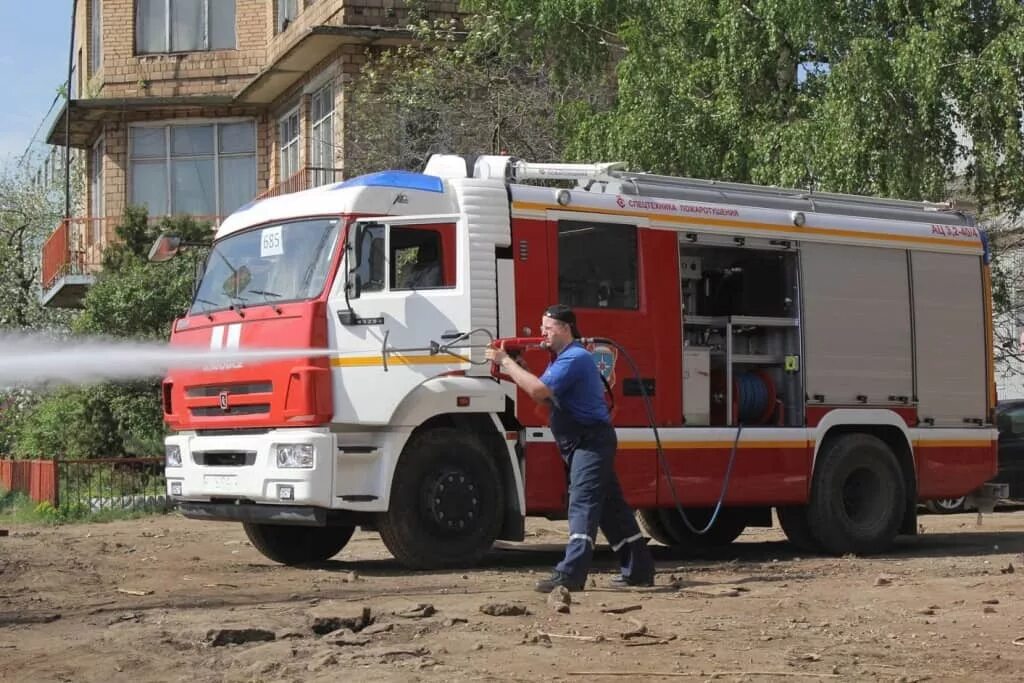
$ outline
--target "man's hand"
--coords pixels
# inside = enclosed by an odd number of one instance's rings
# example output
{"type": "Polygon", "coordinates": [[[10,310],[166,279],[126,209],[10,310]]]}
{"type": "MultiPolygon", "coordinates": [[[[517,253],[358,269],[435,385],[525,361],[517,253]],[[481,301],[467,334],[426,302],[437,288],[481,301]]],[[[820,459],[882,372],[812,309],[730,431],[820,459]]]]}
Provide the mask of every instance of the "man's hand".
{"type": "Polygon", "coordinates": [[[503,342],[499,348],[489,347],[485,348],[485,358],[491,361],[500,368],[505,358],[509,357],[507,353],[504,349],[504,344],[503,342]]]}

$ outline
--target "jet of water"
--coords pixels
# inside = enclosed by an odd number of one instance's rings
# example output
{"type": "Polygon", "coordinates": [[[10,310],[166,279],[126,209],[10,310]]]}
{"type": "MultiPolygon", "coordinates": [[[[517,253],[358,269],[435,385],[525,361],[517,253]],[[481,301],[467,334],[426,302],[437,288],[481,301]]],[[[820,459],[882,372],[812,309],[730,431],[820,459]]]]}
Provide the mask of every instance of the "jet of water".
{"type": "Polygon", "coordinates": [[[214,349],[174,347],[164,343],[129,341],[100,338],[80,338],[57,339],[44,335],[0,334],[0,389],[21,386],[66,384],[89,384],[104,381],[138,379],[163,376],[171,369],[199,369],[212,366],[222,368],[228,365],[242,365],[296,357],[320,357],[332,355],[328,349],[214,349]]]}

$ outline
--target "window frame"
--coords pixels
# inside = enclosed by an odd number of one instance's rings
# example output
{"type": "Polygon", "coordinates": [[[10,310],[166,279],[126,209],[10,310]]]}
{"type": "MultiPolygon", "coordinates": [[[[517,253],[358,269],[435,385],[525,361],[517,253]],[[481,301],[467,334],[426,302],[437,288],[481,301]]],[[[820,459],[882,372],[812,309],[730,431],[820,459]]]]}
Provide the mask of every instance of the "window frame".
{"type": "Polygon", "coordinates": [[[181,50],[172,49],[172,37],[171,4],[176,0],[164,0],[164,32],[162,49],[143,49],[140,33],[141,19],[139,13],[139,0],[134,0],[133,6],[134,34],[134,50],[136,55],[183,54],[224,50],[237,50],[238,46],[237,15],[237,0],[230,0],[233,4],[233,16],[231,42],[231,47],[211,47],[211,23],[210,2],[224,2],[224,0],[202,0],[203,25],[199,27],[199,36],[202,46],[197,49],[181,50]]]}
{"type": "Polygon", "coordinates": [[[177,127],[213,126],[214,143],[212,157],[214,169],[215,211],[209,218],[220,218],[226,216],[221,205],[222,193],[220,167],[222,158],[234,158],[251,157],[253,161],[253,177],[254,197],[258,190],[258,121],[254,118],[238,117],[219,119],[185,119],[181,120],[131,123],[128,127],[127,151],[128,165],[126,180],[126,194],[130,204],[135,204],[135,198],[131,194],[137,158],[133,155],[132,144],[132,129],[159,128],[163,130],[164,138],[164,154],[162,158],[164,165],[166,202],[163,213],[150,215],[165,216],[175,215],[172,211],[174,198],[173,193],[173,168],[172,163],[175,158],[191,158],[187,156],[174,157],[172,150],[171,129],[177,127]],[[251,152],[223,154],[220,150],[220,126],[249,122],[253,128],[253,144],[251,152]]]}
{"type": "Polygon", "coordinates": [[[310,154],[309,165],[312,170],[314,186],[324,185],[336,181],[334,171],[335,128],[334,124],[336,93],[333,80],[329,80],[310,95],[310,154]],[[318,102],[323,113],[319,118],[315,117],[318,102]],[[327,128],[329,133],[329,140],[322,136],[323,128],[327,128]],[[328,151],[326,159],[322,158],[326,147],[328,151]],[[330,108],[324,107],[325,101],[330,108]]]}
{"type": "Polygon", "coordinates": [[[90,234],[92,244],[100,244],[103,240],[103,221],[105,214],[103,159],[105,151],[105,139],[102,134],[90,149],[90,158],[89,191],[91,195],[90,210],[92,224],[90,234]]]}
{"type": "Polygon", "coordinates": [[[357,271],[362,279],[361,294],[406,294],[410,292],[449,292],[458,288],[457,260],[458,256],[458,225],[456,221],[434,220],[427,222],[403,222],[370,221],[354,223],[359,233],[359,247],[357,271]],[[407,244],[401,247],[396,246],[392,236],[395,230],[414,232],[430,232],[436,235],[434,242],[442,284],[434,286],[398,286],[397,281],[399,270],[397,262],[397,252],[399,248],[404,249],[419,248],[419,245],[407,244]],[[373,279],[369,276],[375,275],[373,260],[373,240],[369,238],[372,230],[383,232],[382,244],[383,256],[381,260],[383,271],[378,279],[373,279]],[[370,282],[379,282],[379,287],[367,288],[370,282]]]}
{"type": "Polygon", "coordinates": [[[90,34],[90,76],[94,75],[103,67],[103,56],[102,51],[103,47],[102,24],[103,26],[102,13],[102,0],[90,0],[91,21],[90,34]]]}
{"type": "Polygon", "coordinates": [[[286,30],[297,18],[303,7],[301,0],[277,0],[277,9],[275,21],[276,32],[280,33],[286,30]]]}
{"type": "Polygon", "coordinates": [[[278,155],[278,182],[285,182],[301,170],[301,160],[300,156],[302,136],[301,125],[300,107],[296,104],[277,119],[278,155]],[[295,129],[294,136],[285,144],[282,129],[286,122],[294,118],[295,129]],[[284,174],[285,167],[286,151],[290,152],[293,147],[295,152],[294,167],[284,174]]]}
{"type": "MultiPolygon", "coordinates": [[[[641,308],[640,227],[636,223],[605,220],[588,216],[576,218],[557,218],[553,239],[556,247],[556,284],[558,300],[575,308],[605,311],[636,312],[641,308]],[[564,283],[568,278],[563,274],[566,264],[564,260],[565,254],[573,253],[575,257],[579,252],[570,252],[563,247],[563,235],[579,231],[603,228],[626,231],[630,233],[632,259],[629,268],[632,285],[632,301],[621,304],[611,305],[611,296],[607,305],[600,305],[600,299],[593,305],[588,301],[581,302],[566,293],[564,283]],[[563,226],[570,229],[563,231],[563,226]]],[[[591,255],[591,263],[597,252],[591,248],[587,253],[591,255]]],[[[593,268],[597,272],[606,272],[607,268],[593,268]]],[[[617,249],[615,253],[621,257],[622,249],[617,249]]],[[[614,288],[609,293],[614,293],[614,288]]]]}

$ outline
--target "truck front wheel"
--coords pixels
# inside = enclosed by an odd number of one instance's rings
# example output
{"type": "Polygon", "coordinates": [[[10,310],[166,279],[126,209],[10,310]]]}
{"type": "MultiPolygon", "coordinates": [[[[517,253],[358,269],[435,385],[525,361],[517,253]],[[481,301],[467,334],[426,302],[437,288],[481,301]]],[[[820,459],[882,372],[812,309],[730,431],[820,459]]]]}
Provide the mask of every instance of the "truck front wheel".
{"type": "Polygon", "coordinates": [[[243,527],[247,536],[255,548],[269,559],[287,565],[299,565],[326,561],[341,551],[353,535],[354,526],[309,527],[305,526],[267,524],[244,522],[243,527]]]}
{"type": "Polygon", "coordinates": [[[430,569],[474,565],[489,551],[500,532],[504,507],[504,492],[495,462],[476,437],[450,428],[438,428],[413,437],[403,451],[396,468],[388,511],[380,515],[379,528],[382,541],[399,562],[412,569],[430,569]]]}

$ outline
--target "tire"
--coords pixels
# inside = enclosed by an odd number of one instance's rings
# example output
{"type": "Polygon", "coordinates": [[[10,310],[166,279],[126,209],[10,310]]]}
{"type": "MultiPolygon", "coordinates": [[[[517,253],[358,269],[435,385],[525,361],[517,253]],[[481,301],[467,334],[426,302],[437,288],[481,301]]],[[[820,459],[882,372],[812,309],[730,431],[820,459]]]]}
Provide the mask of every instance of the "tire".
{"type": "Polygon", "coordinates": [[[637,521],[643,533],[659,543],[668,546],[675,546],[676,542],[673,537],[669,534],[661,520],[660,511],[656,509],[641,509],[636,512],[637,521]]]}
{"type": "Polygon", "coordinates": [[[779,523],[789,542],[799,550],[811,553],[821,552],[821,546],[813,537],[809,523],[807,506],[802,505],[798,506],[783,506],[776,509],[779,523]]]}
{"type": "Polygon", "coordinates": [[[297,565],[317,563],[328,560],[343,549],[353,534],[355,526],[340,526],[318,527],[287,525],[263,524],[243,522],[243,527],[247,536],[255,548],[269,559],[287,565],[297,565]]]}
{"type": "Polygon", "coordinates": [[[950,498],[938,499],[927,501],[926,506],[929,511],[939,514],[953,514],[966,511],[966,496],[955,498],[950,498]]]}
{"type": "Polygon", "coordinates": [[[379,516],[379,531],[384,544],[400,563],[411,569],[428,569],[473,566],[491,549],[501,529],[504,507],[504,491],[496,464],[479,440],[471,435],[449,428],[439,428],[414,436],[402,453],[397,466],[392,486],[389,510],[379,516]]]}
{"type": "MultiPolygon", "coordinates": [[[[673,507],[658,510],[663,527],[674,542],[674,546],[686,549],[703,550],[728,545],[741,535],[746,527],[746,519],[737,511],[726,508],[721,509],[714,525],[704,534],[696,534],[687,527],[677,509],[673,507]]],[[[699,529],[704,529],[713,512],[714,508],[684,508],[684,512],[691,525],[699,529]]]]}
{"type": "Polygon", "coordinates": [[[817,456],[808,511],[808,521],[812,537],[818,540],[825,551],[834,554],[870,554],[884,551],[892,545],[903,520],[906,508],[906,486],[897,460],[891,449],[880,439],[868,434],[854,433],[840,436],[825,443],[817,456]]]}

